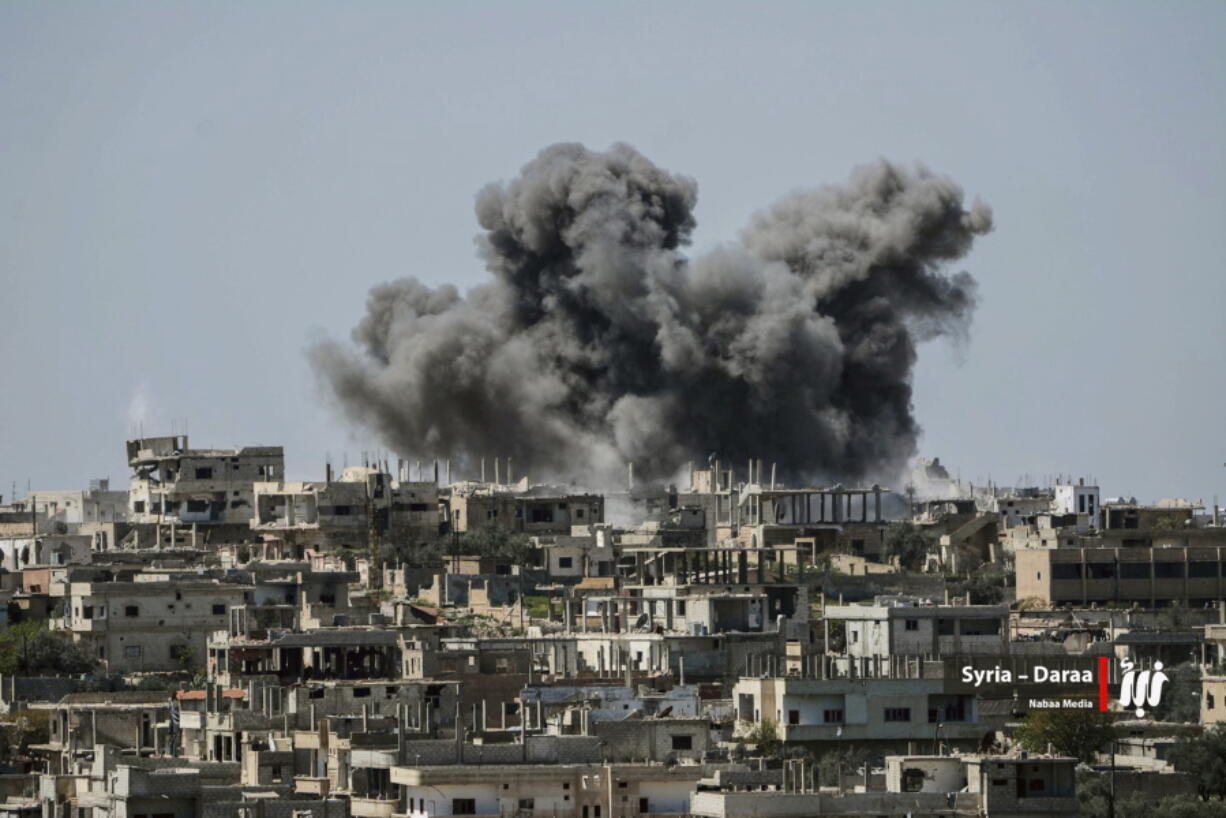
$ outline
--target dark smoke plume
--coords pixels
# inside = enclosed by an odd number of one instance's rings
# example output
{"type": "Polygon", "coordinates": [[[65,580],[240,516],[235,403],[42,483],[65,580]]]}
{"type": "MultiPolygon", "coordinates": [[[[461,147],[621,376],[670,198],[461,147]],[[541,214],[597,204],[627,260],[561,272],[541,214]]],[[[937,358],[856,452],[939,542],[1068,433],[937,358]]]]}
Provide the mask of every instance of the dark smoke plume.
{"type": "Polygon", "coordinates": [[[846,184],[792,194],[755,217],[739,241],[692,260],[681,252],[695,225],[696,182],[661,169],[626,144],[599,153],[576,144],[558,144],[543,150],[512,182],[487,186],[476,198],[480,253],[494,280],[462,296],[449,284],[434,289],[410,277],[377,286],[370,292],[367,314],[353,332],[358,351],[331,341],[315,345],[310,355],[323,382],[351,419],[377,432],[398,453],[424,458],[514,457],[519,474],[608,483],[630,463],[645,477],[667,478],[688,462],[715,452],[726,463],[743,463],[751,456],[777,463],[788,478],[856,479],[894,473],[915,451],[919,428],[912,414],[911,381],[917,342],[944,334],[963,335],[975,303],[975,281],[966,273],[943,275],[942,266],[967,254],[974,236],[992,229],[991,209],[977,201],[966,211],[958,185],[921,167],[907,169],[883,161],[856,169],[846,184]]]}

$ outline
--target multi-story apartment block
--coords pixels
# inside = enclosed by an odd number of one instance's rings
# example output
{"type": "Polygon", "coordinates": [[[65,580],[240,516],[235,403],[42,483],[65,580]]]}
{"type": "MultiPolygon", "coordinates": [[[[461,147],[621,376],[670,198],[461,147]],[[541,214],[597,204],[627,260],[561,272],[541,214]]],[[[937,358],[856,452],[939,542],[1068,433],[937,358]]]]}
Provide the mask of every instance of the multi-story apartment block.
{"type": "Polygon", "coordinates": [[[972,750],[988,730],[999,724],[999,720],[983,718],[975,695],[953,691],[945,678],[909,673],[896,677],[840,678],[772,677],[739,679],[731,691],[742,734],[765,721],[773,722],[781,740],[817,746],[834,746],[846,741],[872,747],[906,747],[908,742],[933,742],[940,740],[972,750]]]}
{"type": "Polygon", "coordinates": [[[372,531],[378,536],[389,541],[414,543],[434,541],[439,535],[441,519],[439,486],[434,482],[397,480],[387,473],[370,467],[348,467],[343,470],[339,479],[320,482],[265,481],[254,484],[255,512],[250,524],[253,530],[267,537],[278,537],[293,543],[296,556],[301,557],[304,548],[352,547],[365,544],[372,531]]]}
{"type": "Polygon", "coordinates": [[[569,534],[573,526],[586,526],[604,522],[604,499],[601,494],[573,493],[561,487],[545,486],[508,486],[480,483],[463,483],[452,485],[447,510],[448,521],[453,532],[465,532],[487,527],[498,527],[510,531],[532,534],[569,534]]]}
{"type": "MultiPolygon", "coordinates": [[[[1226,596],[1226,575],[1223,568],[1226,545],[1164,545],[1149,547],[1072,547],[1019,549],[1015,555],[1018,599],[1031,599],[1054,605],[1088,605],[1112,602],[1131,602],[1147,607],[1162,607],[1177,601],[1196,607],[1210,606],[1226,596]]],[[[1222,542],[1226,537],[1226,529],[1205,529],[1154,535],[1155,540],[1222,542]]]]}
{"type": "Polygon", "coordinates": [[[284,472],[284,456],[282,446],[245,447],[238,449],[190,449],[186,435],[131,440],[127,442],[127,453],[132,475],[129,491],[129,520],[133,522],[173,525],[249,524],[254,515],[254,483],[282,479],[284,472]]]}
{"type": "Polygon", "coordinates": [[[844,654],[856,658],[908,656],[998,655],[1008,651],[1008,627],[1009,611],[1006,606],[980,605],[937,605],[891,604],[879,599],[875,605],[827,605],[824,612],[823,633],[827,653],[831,650],[829,628],[831,622],[842,622],[845,630],[844,654]]]}
{"type": "Polygon", "coordinates": [[[51,595],[63,597],[63,617],[57,624],[88,649],[108,671],[119,673],[175,671],[204,667],[208,638],[213,632],[226,627],[229,608],[242,604],[254,591],[253,586],[200,578],[192,573],[138,574],[134,581],[97,580],[75,581],[71,573],[64,583],[52,586],[51,595]]]}

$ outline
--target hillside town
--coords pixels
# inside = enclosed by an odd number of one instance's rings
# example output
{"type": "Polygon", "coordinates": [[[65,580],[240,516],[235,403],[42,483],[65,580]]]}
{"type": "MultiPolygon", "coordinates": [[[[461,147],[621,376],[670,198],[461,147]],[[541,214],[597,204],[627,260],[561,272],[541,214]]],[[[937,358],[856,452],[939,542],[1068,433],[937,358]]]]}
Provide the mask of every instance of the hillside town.
{"type": "Polygon", "coordinates": [[[1110,496],[1091,478],[1061,476],[1035,486],[964,485],[937,460],[920,460],[904,485],[800,485],[763,460],[682,464],[676,484],[637,483],[631,467],[617,491],[537,482],[508,457],[425,461],[364,456],[359,466],[324,464],[319,481],[289,481],[282,447],[192,448],[186,434],[126,441],[129,485],[30,491],[0,500],[0,817],[5,818],[429,818],[464,815],[528,818],[807,818],[811,816],[1126,816],[1170,800],[1189,803],[1226,796],[1226,696],[1226,529],[1216,502],[1110,496]]]}

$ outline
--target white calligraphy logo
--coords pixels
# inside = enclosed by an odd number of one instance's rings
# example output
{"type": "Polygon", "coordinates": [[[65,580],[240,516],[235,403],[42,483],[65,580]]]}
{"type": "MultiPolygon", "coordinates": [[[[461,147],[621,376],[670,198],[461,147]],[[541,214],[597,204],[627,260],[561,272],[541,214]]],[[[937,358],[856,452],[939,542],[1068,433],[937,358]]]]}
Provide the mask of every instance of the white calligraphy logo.
{"type": "Polygon", "coordinates": [[[1156,662],[1152,671],[1148,670],[1135,671],[1132,660],[1122,659],[1121,666],[1125,672],[1121,681],[1120,704],[1124,709],[1136,705],[1135,713],[1138,718],[1145,715],[1144,704],[1154,708],[1160,703],[1163,685],[1170,679],[1162,672],[1163,662],[1156,662]]]}

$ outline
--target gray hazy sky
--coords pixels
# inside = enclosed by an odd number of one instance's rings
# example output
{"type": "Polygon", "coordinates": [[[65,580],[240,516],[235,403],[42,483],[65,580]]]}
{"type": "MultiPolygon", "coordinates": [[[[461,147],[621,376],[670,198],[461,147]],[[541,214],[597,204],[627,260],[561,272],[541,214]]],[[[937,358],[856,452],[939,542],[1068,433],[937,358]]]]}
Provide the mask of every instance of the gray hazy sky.
{"type": "Polygon", "coordinates": [[[173,419],[186,418],[195,445],[284,444],[292,477],[320,478],[325,451],[337,461],[379,444],[353,434],[322,401],[303,351],[318,332],[343,338],[361,315],[369,285],[405,274],[466,287],[486,277],[474,254],[473,194],[488,181],[510,177],[542,147],[555,141],[630,142],[656,162],[699,180],[697,250],[731,239],[755,211],[791,189],[844,179],[852,166],[881,157],[926,163],[993,205],[997,227],[961,265],[980,281],[981,303],[965,348],[938,342],[923,347],[915,381],[922,454],[939,456],[967,480],[1036,481],[1059,472],[1097,476],[1106,495],[1226,497],[1226,276],[1226,2],[1130,3],[555,3],[5,3],[0,6],[0,385],[0,488],[76,488],[101,475],[126,486],[123,441],[138,418],[147,434],[169,433],[173,419]]]}

